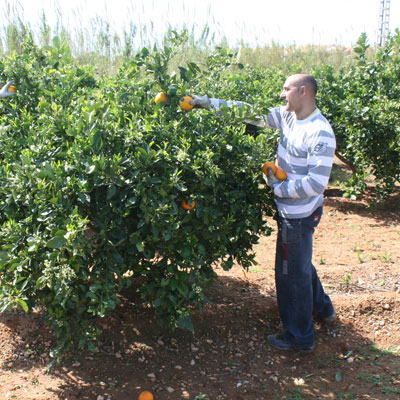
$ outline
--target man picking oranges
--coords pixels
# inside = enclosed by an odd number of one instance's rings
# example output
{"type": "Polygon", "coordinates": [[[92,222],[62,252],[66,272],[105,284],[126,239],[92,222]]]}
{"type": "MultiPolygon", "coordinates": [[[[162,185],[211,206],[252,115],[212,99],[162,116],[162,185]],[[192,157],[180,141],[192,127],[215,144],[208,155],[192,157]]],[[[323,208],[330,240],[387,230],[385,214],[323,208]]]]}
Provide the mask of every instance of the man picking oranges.
{"type": "MultiPolygon", "coordinates": [[[[268,335],[268,342],[272,347],[282,350],[297,350],[310,353],[315,345],[313,314],[321,318],[326,322],[333,322],[336,317],[332,303],[329,297],[324,291],[312,261],[312,242],[314,230],[321,218],[323,206],[323,193],[328,183],[336,146],[335,135],[329,123],[316,106],[317,83],[314,77],[308,74],[297,74],[287,78],[280,96],[286,105],[269,109],[270,113],[261,120],[248,122],[254,125],[279,129],[281,133],[277,151],[278,166],[287,172],[287,179],[281,181],[274,174],[273,168],[269,167],[265,178],[268,185],[274,193],[277,207],[278,237],[275,264],[275,278],[279,312],[284,329],[283,333],[268,335]]],[[[196,108],[220,108],[223,104],[240,106],[245,103],[211,98],[204,96],[192,96],[191,104],[196,108]]]]}

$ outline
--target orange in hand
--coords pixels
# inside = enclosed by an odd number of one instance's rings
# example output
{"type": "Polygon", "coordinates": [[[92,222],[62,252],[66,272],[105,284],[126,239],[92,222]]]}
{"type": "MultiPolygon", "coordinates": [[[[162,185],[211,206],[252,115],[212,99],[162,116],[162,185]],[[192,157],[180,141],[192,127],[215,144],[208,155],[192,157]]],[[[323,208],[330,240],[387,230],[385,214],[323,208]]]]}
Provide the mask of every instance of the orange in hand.
{"type": "Polygon", "coordinates": [[[267,162],[263,165],[262,170],[265,175],[268,175],[268,167],[269,169],[270,167],[275,175],[278,169],[278,168],[276,164],[270,161],[268,162],[267,162]]]}
{"type": "Polygon", "coordinates": [[[268,168],[271,168],[274,174],[278,179],[282,181],[287,179],[287,175],[285,171],[277,166],[276,164],[270,161],[268,161],[263,165],[262,170],[265,175],[268,175],[268,168]]]}
{"type": "Polygon", "coordinates": [[[285,171],[284,170],[279,168],[275,173],[275,175],[278,179],[282,181],[287,179],[287,175],[285,171]]]}
{"type": "Polygon", "coordinates": [[[192,99],[192,97],[188,95],[186,95],[180,100],[179,104],[182,110],[188,111],[192,109],[193,107],[193,105],[189,103],[192,99]]]}
{"type": "Polygon", "coordinates": [[[152,393],[148,391],[144,391],[139,394],[138,400],[154,400],[154,397],[152,393]]]}

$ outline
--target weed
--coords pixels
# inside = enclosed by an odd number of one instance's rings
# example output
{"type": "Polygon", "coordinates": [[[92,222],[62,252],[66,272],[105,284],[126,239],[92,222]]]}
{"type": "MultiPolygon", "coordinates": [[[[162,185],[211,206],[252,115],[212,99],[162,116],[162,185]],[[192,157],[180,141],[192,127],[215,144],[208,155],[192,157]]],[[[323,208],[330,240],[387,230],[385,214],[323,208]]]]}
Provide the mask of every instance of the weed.
{"type": "Polygon", "coordinates": [[[288,399],[291,400],[303,400],[303,391],[301,389],[297,389],[296,391],[289,392],[288,399]]]}
{"type": "Polygon", "coordinates": [[[360,373],[359,375],[358,373],[358,378],[368,383],[370,383],[376,386],[382,385],[383,384],[388,385],[390,382],[387,378],[383,377],[380,375],[372,375],[360,373]]]}
{"type": "Polygon", "coordinates": [[[392,258],[392,254],[390,253],[385,253],[387,254],[383,254],[380,256],[383,261],[387,263],[390,263],[392,258]]]}
{"type": "Polygon", "coordinates": [[[235,363],[229,360],[227,360],[226,363],[227,366],[232,367],[238,367],[240,364],[235,363]]]}
{"type": "Polygon", "coordinates": [[[349,286],[351,282],[351,273],[347,273],[344,278],[342,283],[339,285],[344,286],[349,286]]]}
{"type": "Polygon", "coordinates": [[[400,393],[400,389],[388,387],[384,387],[382,390],[383,393],[400,393]]]}
{"type": "Polygon", "coordinates": [[[351,225],[350,228],[356,230],[360,230],[363,228],[359,225],[351,225]]]}
{"type": "Polygon", "coordinates": [[[326,263],[326,262],[323,258],[322,256],[321,256],[318,262],[320,266],[321,265],[325,265],[326,263]]]}
{"type": "Polygon", "coordinates": [[[384,349],[380,349],[372,345],[367,347],[367,350],[373,353],[377,357],[397,356],[399,356],[400,354],[400,346],[397,346],[393,348],[384,349]]]}
{"type": "Polygon", "coordinates": [[[342,393],[337,391],[335,391],[335,395],[337,398],[346,399],[351,399],[356,398],[353,396],[355,396],[354,394],[350,392],[346,393],[342,393]]]}
{"type": "Polygon", "coordinates": [[[360,263],[364,263],[364,257],[362,251],[357,251],[357,257],[360,263]]]}

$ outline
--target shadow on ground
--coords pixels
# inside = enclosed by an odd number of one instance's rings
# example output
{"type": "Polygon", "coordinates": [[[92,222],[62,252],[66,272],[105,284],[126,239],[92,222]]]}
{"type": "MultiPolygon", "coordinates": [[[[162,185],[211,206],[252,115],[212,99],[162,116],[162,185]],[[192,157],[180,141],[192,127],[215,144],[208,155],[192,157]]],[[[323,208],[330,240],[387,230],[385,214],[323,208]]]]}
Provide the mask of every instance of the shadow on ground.
{"type": "Polygon", "coordinates": [[[376,219],[377,224],[385,225],[392,224],[396,224],[400,223],[400,189],[397,189],[392,195],[378,203],[373,204],[373,197],[370,195],[366,195],[360,196],[358,200],[343,199],[343,192],[340,188],[332,187],[326,190],[324,194],[325,196],[325,205],[329,205],[333,207],[343,214],[356,214],[360,216],[372,218],[376,219]]]}
{"type": "MultiPolygon", "coordinates": [[[[267,346],[266,335],[280,331],[280,324],[273,287],[261,286],[249,280],[244,276],[238,277],[221,276],[207,292],[211,302],[193,316],[195,332],[177,331],[172,333],[158,326],[153,316],[153,311],[142,303],[134,287],[123,293],[122,301],[114,313],[98,323],[103,330],[97,353],[82,352],[68,355],[63,364],[51,369],[45,393],[49,396],[34,399],[106,399],[119,400],[136,399],[142,390],[152,390],[156,400],[182,399],[237,400],[328,398],[353,398],[398,399],[398,386],[393,371],[399,372],[400,360],[399,353],[379,351],[346,316],[351,310],[341,309],[342,314],[333,328],[316,321],[316,349],[311,355],[295,352],[281,353],[267,346]]],[[[54,339],[40,321],[40,315],[26,315],[7,313],[0,316],[0,327],[11,330],[14,341],[8,344],[12,350],[3,362],[3,371],[22,371],[26,374],[36,369],[46,367],[45,358],[40,356],[50,341],[54,344],[54,339]],[[36,349],[28,358],[24,357],[27,348],[36,349]]],[[[18,390],[14,391],[17,399],[31,399],[18,390]]]]}

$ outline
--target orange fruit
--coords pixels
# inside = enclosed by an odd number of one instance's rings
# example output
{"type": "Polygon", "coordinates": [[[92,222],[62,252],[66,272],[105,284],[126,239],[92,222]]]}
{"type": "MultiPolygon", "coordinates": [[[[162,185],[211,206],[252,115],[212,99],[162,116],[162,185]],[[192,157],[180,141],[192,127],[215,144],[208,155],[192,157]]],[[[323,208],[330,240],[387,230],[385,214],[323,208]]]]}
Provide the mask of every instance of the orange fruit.
{"type": "Polygon", "coordinates": [[[139,394],[138,400],[154,400],[154,398],[153,394],[149,391],[144,391],[139,394]]]}
{"type": "Polygon", "coordinates": [[[278,169],[275,174],[275,175],[279,180],[283,180],[282,181],[287,179],[287,175],[285,171],[282,169],[278,169]]]}
{"type": "Polygon", "coordinates": [[[188,203],[185,198],[182,202],[182,207],[187,210],[190,210],[194,208],[196,204],[194,200],[189,201],[189,203],[188,203]]]}
{"type": "Polygon", "coordinates": [[[158,93],[155,97],[155,103],[157,104],[161,102],[165,102],[163,103],[168,104],[168,100],[165,93],[163,92],[158,93]]]}
{"type": "Polygon", "coordinates": [[[188,95],[186,95],[180,100],[179,104],[182,110],[188,111],[192,109],[193,107],[193,105],[189,103],[192,99],[192,97],[188,95]]]}
{"type": "Polygon", "coordinates": [[[15,86],[16,85],[10,85],[8,88],[8,92],[16,92],[17,90],[15,86]]]}
{"type": "Polygon", "coordinates": [[[262,168],[264,174],[267,175],[268,175],[268,173],[267,169],[270,168],[272,169],[275,175],[278,169],[278,168],[276,164],[270,161],[264,164],[262,168]]]}

